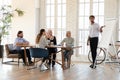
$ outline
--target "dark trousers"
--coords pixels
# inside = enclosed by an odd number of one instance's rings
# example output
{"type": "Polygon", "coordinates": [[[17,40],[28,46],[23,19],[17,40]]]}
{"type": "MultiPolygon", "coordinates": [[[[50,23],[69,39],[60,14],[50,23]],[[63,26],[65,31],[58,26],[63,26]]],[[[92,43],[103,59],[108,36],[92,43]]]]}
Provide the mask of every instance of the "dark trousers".
{"type": "Polygon", "coordinates": [[[46,60],[46,63],[49,58],[49,55],[45,57],[43,57],[42,62],[44,63],[46,60]]]}
{"type": "MultiPolygon", "coordinates": [[[[24,50],[22,49],[20,50],[12,50],[11,52],[14,54],[19,53],[21,57],[22,58],[24,63],[25,63],[25,61],[24,50]]],[[[31,58],[30,54],[29,49],[26,49],[26,55],[28,59],[29,64],[31,62],[31,58]]]]}
{"type": "Polygon", "coordinates": [[[50,66],[51,62],[52,61],[52,66],[53,65],[55,65],[55,61],[54,61],[53,60],[54,60],[56,59],[56,53],[49,53],[49,64],[50,66]],[[52,60],[51,59],[51,58],[54,59],[52,60]]]}
{"type": "Polygon", "coordinates": [[[45,62],[48,58],[49,60],[49,62],[47,62],[50,66],[51,62],[52,61],[52,65],[55,65],[55,61],[53,61],[51,60],[51,56],[52,58],[51,54],[53,54],[53,58],[52,59],[55,60],[56,58],[56,54],[54,53],[49,53],[48,57],[44,57],[42,61],[43,62],[45,62]]]}
{"type": "MultiPolygon", "coordinates": [[[[29,49],[26,49],[26,55],[28,59],[29,64],[31,62],[31,58],[30,54],[29,49]]],[[[24,64],[25,62],[24,50],[20,50],[20,53],[23,59],[24,64]]]]}
{"type": "Polygon", "coordinates": [[[91,53],[93,54],[91,54],[93,62],[93,65],[95,63],[97,52],[98,41],[98,37],[92,37],[94,38],[90,38],[90,45],[91,53]]]}
{"type": "Polygon", "coordinates": [[[65,50],[64,53],[64,60],[67,60],[68,61],[70,56],[73,54],[73,50],[65,50]]]}

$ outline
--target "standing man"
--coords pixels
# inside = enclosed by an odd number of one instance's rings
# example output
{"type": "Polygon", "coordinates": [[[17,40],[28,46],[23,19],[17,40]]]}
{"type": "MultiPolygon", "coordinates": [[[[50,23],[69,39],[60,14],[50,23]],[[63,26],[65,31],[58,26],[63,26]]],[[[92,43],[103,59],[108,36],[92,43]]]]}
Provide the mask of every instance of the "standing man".
{"type": "Polygon", "coordinates": [[[91,54],[93,62],[90,66],[91,68],[95,69],[96,67],[95,62],[97,53],[97,49],[99,37],[99,32],[102,32],[102,29],[103,27],[100,28],[99,26],[100,25],[94,22],[95,18],[95,16],[94,15],[90,15],[89,17],[90,23],[90,29],[87,43],[87,46],[90,41],[90,47],[92,55],[91,54]]]}
{"type": "MultiPolygon", "coordinates": [[[[21,56],[23,60],[24,65],[26,65],[25,61],[24,50],[20,48],[22,47],[16,45],[28,45],[30,43],[28,41],[23,38],[23,31],[18,31],[17,36],[16,40],[15,38],[14,46],[14,50],[12,51],[17,51],[21,56]]],[[[33,62],[32,63],[30,54],[29,49],[26,49],[26,54],[27,52],[26,56],[27,54],[29,64],[32,64],[33,62]]]]}

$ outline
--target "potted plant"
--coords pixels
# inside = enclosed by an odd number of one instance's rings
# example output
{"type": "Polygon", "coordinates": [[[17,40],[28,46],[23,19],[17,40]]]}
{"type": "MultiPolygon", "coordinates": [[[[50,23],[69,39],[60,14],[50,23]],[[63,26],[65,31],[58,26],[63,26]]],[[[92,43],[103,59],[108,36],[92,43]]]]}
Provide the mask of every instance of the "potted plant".
{"type": "Polygon", "coordinates": [[[12,10],[12,7],[9,5],[3,5],[0,10],[0,58],[2,58],[3,54],[3,45],[1,45],[1,42],[4,37],[9,34],[9,30],[11,26],[12,19],[14,11],[15,12],[17,12],[18,16],[23,16],[24,13],[25,12],[19,9],[12,10]]]}

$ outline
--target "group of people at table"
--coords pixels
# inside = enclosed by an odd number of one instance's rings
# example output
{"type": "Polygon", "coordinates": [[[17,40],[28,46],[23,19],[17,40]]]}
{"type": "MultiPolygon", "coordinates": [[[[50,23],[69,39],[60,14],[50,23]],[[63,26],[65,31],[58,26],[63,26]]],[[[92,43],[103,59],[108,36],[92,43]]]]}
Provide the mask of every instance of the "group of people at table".
{"type": "MultiPolygon", "coordinates": [[[[40,65],[40,69],[44,64],[48,69],[50,66],[51,64],[53,68],[54,67],[56,58],[57,48],[50,48],[46,46],[53,45],[57,45],[57,41],[55,36],[53,35],[52,30],[49,29],[47,32],[45,29],[41,29],[37,36],[36,37],[36,42],[35,40],[36,45],[35,47],[44,49],[48,50],[48,58],[45,58],[45,56],[42,60],[41,64],[40,65]],[[51,55],[52,53],[52,56],[51,55]],[[52,61],[51,59],[52,58],[52,61]]],[[[23,60],[23,64],[26,65],[27,65],[25,61],[24,48],[23,50],[21,46],[17,46],[20,45],[28,45],[30,44],[29,41],[28,41],[24,38],[23,37],[23,31],[18,31],[17,36],[13,45],[13,49],[10,51],[13,53],[17,53],[15,52],[19,53],[23,60]]],[[[63,46],[64,44],[69,47],[72,47],[74,44],[74,40],[71,36],[71,32],[69,31],[67,31],[66,34],[66,38],[63,39],[59,45],[63,46]]],[[[65,49],[63,53],[64,53],[64,61],[68,62],[68,61],[71,57],[72,53],[73,55],[73,50],[71,49],[72,50],[65,49]]],[[[27,60],[29,64],[29,65],[33,64],[30,53],[29,48],[27,48],[26,51],[26,55],[28,60],[27,60]]],[[[68,66],[70,67],[70,63],[68,66]]]]}
{"type": "MultiPolygon", "coordinates": [[[[99,37],[99,33],[102,32],[102,28],[105,26],[101,26],[101,28],[98,23],[95,23],[95,17],[94,15],[90,15],[89,18],[90,22],[90,26],[88,39],[87,44],[90,44],[91,54],[93,62],[92,63],[90,66],[90,68],[91,68],[95,69],[96,67],[96,61],[97,49],[99,37]]],[[[40,48],[47,49],[49,53],[49,57],[51,57],[52,52],[53,53],[56,53],[57,52],[57,48],[47,48],[45,47],[49,45],[47,44],[57,45],[57,41],[55,36],[53,36],[52,31],[53,30],[48,30],[46,33],[45,29],[41,29],[39,33],[36,38],[36,47],[40,48]]],[[[29,42],[23,38],[23,31],[18,31],[17,38],[15,40],[14,45],[14,49],[11,51],[16,53],[17,52],[21,54],[19,55],[21,55],[23,59],[23,62],[26,66],[24,55],[24,51],[25,50],[21,49],[21,46],[17,46],[17,45],[22,44],[29,44],[29,42]]],[[[71,36],[71,32],[69,31],[67,31],[66,34],[66,38],[65,38],[61,41],[60,45],[63,45],[65,43],[66,46],[71,47],[74,45],[74,40],[71,36]]],[[[71,49],[67,49],[63,51],[64,55],[64,61],[69,61],[69,58],[70,60],[72,53],[73,55],[73,50],[71,49]]],[[[50,67],[51,63],[53,68],[55,64],[56,54],[53,54],[53,58],[52,62],[50,58],[49,61],[47,64],[48,65],[49,65],[50,67]]],[[[28,59],[29,64],[32,64],[33,62],[32,63],[30,53],[28,48],[26,51],[28,59]]],[[[40,66],[44,64],[45,64],[46,58],[43,58],[42,62],[41,62],[40,66]]]]}

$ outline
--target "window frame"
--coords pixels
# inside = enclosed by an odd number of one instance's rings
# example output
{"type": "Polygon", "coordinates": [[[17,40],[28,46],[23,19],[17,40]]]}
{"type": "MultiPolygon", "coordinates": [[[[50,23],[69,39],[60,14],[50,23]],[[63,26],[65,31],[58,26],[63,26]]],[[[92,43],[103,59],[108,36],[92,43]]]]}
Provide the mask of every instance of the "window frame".
{"type": "MultiPolygon", "coordinates": [[[[62,3],[58,3],[57,0],[54,0],[56,2],[54,4],[55,5],[55,9],[54,9],[55,11],[54,11],[54,16],[53,17],[54,17],[54,27],[52,27],[51,26],[49,27],[47,26],[46,20],[45,20],[46,27],[47,29],[52,29],[56,37],[57,37],[57,42],[60,43],[63,40],[63,38],[66,37],[63,35],[65,32],[66,31],[66,11],[63,11],[64,8],[62,7],[65,6],[65,8],[66,8],[66,3],[63,3],[63,1],[65,1],[66,2],[66,0],[61,0],[62,1],[62,3]],[[60,12],[61,15],[58,15],[59,12],[58,12],[59,10],[58,10],[58,4],[60,7],[61,10],[60,12]],[[58,23],[60,26],[58,26],[58,23]],[[57,36],[57,35],[60,35],[60,36],[57,36]],[[65,15],[62,14],[64,13],[65,15]],[[59,18],[59,21],[58,21],[59,18]],[[65,26],[63,27],[63,26],[65,26]]],[[[47,7],[47,3],[45,2],[47,7]]],[[[47,16],[46,16],[46,19],[47,19],[47,16]]],[[[50,5],[51,3],[49,3],[50,5]]],[[[47,8],[45,8],[47,10],[47,8]]],[[[49,16],[51,18],[51,16],[49,16]]],[[[47,14],[47,12],[46,13],[47,14]]],[[[46,0],[47,1],[47,0],[46,0]]],[[[51,1],[51,0],[50,1],[51,1]]],[[[60,0],[59,0],[60,1],[60,0]]],[[[65,9],[66,10],[66,9],[65,9]]],[[[50,21],[51,22],[51,21],[50,21]]]]}
{"type": "MultiPolygon", "coordinates": [[[[79,54],[77,55],[87,55],[89,50],[90,50],[88,46],[87,47],[87,42],[88,36],[85,35],[89,35],[89,24],[88,27],[84,27],[87,26],[85,22],[86,21],[85,18],[87,17],[89,21],[89,16],[90,15],[93,14],[94,9],[93,11],[93,5],[97,3],[98,3],[98,15],[95,15],[95,17],[98,17],[98,19],[98,20],[94,22],[97,22],[99,24],[100,23],[100,19],[99,18],[101,17],[103,17],[103,19],[104,20],[104,13],[103,11],[103,15],[100,15],[99,12],[99,8],[100,10],[99,5],[100,7],[99,3],[101,3],[105,4],[104,3],[104,0],[103,1],[103,2],[98,0],[98,2],[92,2],[94,1],[92,0],[85,2],[85,0],[82,2],[79,1],[81,0],[78,0],[78,27],[77,34],[78,32],[77,36],[78,34],[78,39],[77,39],[79,43],[79,45],[83,44],[81,45],[84,47],[79,49],[79,54]],[[91,6],[89,7],[90,9],[89,8],[90,11],[88,16],[86,13],[85,15],[85,9],[82,10],[84,10],[84,15],[80,15],[80,10],[79,12],[80,8],[79,10],[80,7],[80,4],[84,4],[84,8],[85,8],[85,5],[88,4],[91,6]],[[82,19],[82,16],[84,21],[82,23],[83,23],[83,27],[80,27],[80,23],[81,21],[80,20],[80,16],[82,19]],[[79,35],[80,32],[84,34],[83,35],[79,35]],[[82,37],[79,36],[84,36],[81,38],[82,37]],[[80,40],[82,39],[82,41],[80,40]]],[[[104,23],[104,21],[103,21],[103,22],[102,26],[104,23]]]]}

